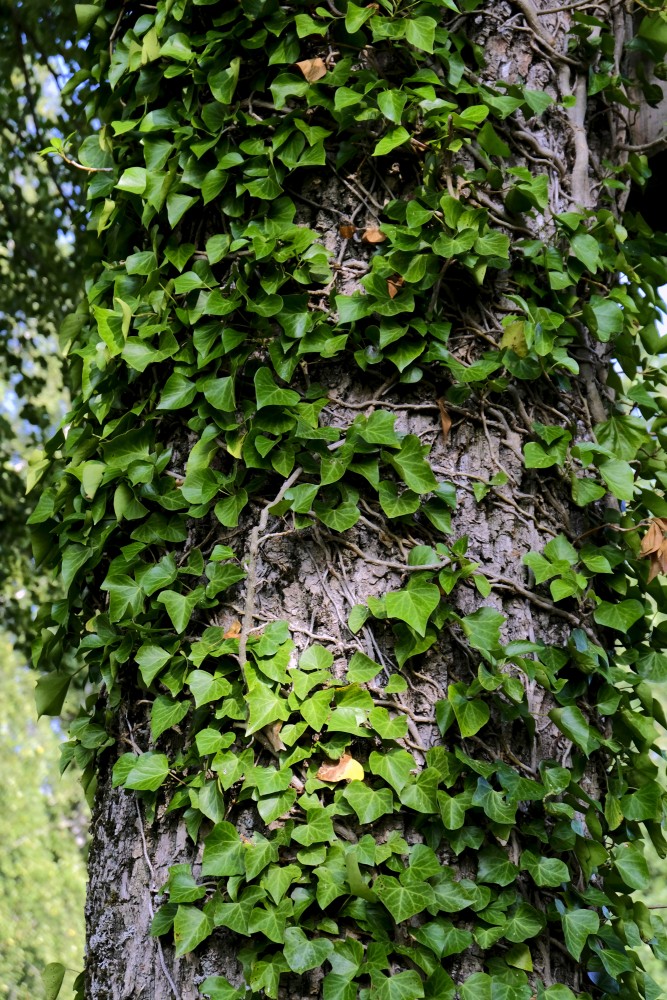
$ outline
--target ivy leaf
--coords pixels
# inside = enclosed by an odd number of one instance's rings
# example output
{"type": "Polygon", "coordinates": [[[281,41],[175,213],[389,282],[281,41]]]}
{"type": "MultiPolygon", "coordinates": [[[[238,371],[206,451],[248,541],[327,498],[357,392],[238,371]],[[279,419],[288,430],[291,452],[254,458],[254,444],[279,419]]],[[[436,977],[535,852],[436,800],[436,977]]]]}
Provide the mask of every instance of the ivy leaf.
{"type": "Polygon", "coordinates": [[[371,969],[372,996],[378,1000],[419,1000],[425,996],[423,983],[418,973],[413,970],[407,970],[390,976],[386,976],[378,970],[371,969]]]}
{"type": "Polygon", "coordinates": [[[400,125],[387,132],[383,138],[377,143],[373,152],[372,156],[381,156],[386,155],[392,151],[410,140],[410,135],[406,129],[400,125]]]}
{"type": "Polygon", "coordinates": [[[153,740],[158,739],[160,735],[180,722],[187,714],[189,706],[187,701],[176,701],[166,696],[160,695],[155,700],[151,708],[151,736],[153,740]]]}
{"type": "Polygon", "coordinates": [[[580,960],[582,952],[589,935],[597,933],[600,923],[598,914],[588,909],[578,909],[564,912],[561,917],[565,941],[568,950],[577,962],[580,960]]]}
{"type": "Polygon", "coordinates": [[[479,972],[471,975],[461,984],[459,991],[462,1000],[492,1000],[493,996],[492,991],[492,978],[487,973],[479,972]]]}
{"type": "Polygon", "coordinates": [[[524,850],[521,857],[521,870],[527,870],[538,887],[555,887],[570,881],[570,873],[566,864],[558,859],[539,857],[530,851],[524,850]]]}
{"type": "MultiPolygon", "coordinates": [[[[291,838],[305,847],[320,843],[330,843],[334,838],[334,832],[331,819],[325,808],[315,808],[306,810],[306,823],[294,828],[291,838]]],[[[362,782],[354,782],[350,787],[359,787],[362,782]]]]}
{"type": "Polygon", "coordinates": [[[61,714],[66,695],[72,679],[71,675],[54,671],[39,678],[35,687],[35,702],[38,718],[44,715],[57,716],[61,714]]]}
{"type": "Polygon", "coordinates": [[[593,615],[595,621],[599,624],[625,633],[638,621],[645,615],[644,605],[639,601],[631,599],[612,604],[602,600],[595,609],[593,615]]]}
{"type": "Polygon", "coordinates": [[[427,16],[417,16],[407,19],[405,27],[405,36],[407,41],[417,48],[432,55],[437,22],[434,18],[427,16]]]}
{"type": "Polygon", "coordinates": [[[466,809],[461,799],[457,796],[452,796],[442,791],[438,791],[437,798],[440,813],[443,824],[447,830],[458,830],[464,825],[466,813],[466,809]]]}
{"type": "Polygon", "coordinates": [[[645,655],[640,657],[635,664],[635,668],[639,676],[654,683],[664,683],[667,679],[667,654],[652,650],[645,655]]]}
{"type": "Polygon", "coordinates": [[[473,944],[473,934],[469,931],[455,927],[451,922],[440,917],[436,921],[424,924],[417,930],[412,933],[415,939],[428,948],[440,959],[461,953],[473,944]]]}
{"type": "Polygon", "coordinates": [[[248,691],[246,698],[249,710],[249,717],[246,732],[249,735],[277,721],[285,721],[291,716],[286,700],[276,693],[267,685],[257,682],[248,691]]]}
{"type": "Polygon", "coordinates": [[[268,406],[295,406],[301,401],[298,393],[292,390],[279,388],[275,383],[268,368],[261,368],[255,373],[254,382],[258,410],[268,406]]]}
{"type": "Polygon", "coordinates": [[[436,794],[440,776],[438,771],[434,768],[427,768],[406,784],[399,795],[401,802],[411,810],[429,815],[437,812],[437,798],[436,794]]]}
{"type": "Polygon", "coordinates": [[[397,592],[391,592],[386,595],[385,602],[388,617],[399,619],[407,623],[421,636],[425,636],[428,620],[440,603],[440,592],[437,586],[421,580],[417,580],[413,578],[408,588],[397,592]]]}
{"type": "Polygon", "coordinates": [[[403,749],[395,748],[386,753],[372,752],[369,758],[369,764],[371,772],[381,777],[393,788],[396,793],[400,793],[410,779],[412,770],[416,767],[416,763],[412,755],[403,749]]]}
{"type": "Polygon", "coordinates": [[[200,992],[210,998],[210,1000],[242,1000],[245,995],[245,991],[234,988],[225,977],[215,975],[209,977],[202,982],[199,987],[200,992]]]}
{"type": "Polygon", "coordinates": [[[546,924],[546,917],[539,911],[526,902],[520,902],[511,910],[507,921],[503,928],[503,936],[512,943],[520,943],[540,933],[546,924]]]}
{"type": "Polygon", "coordinates": [[[634,473],[632,468],[627,462],[619,460],[609,460],[599,464],[599,472],[611,492],[618,500],[632,501],[634,494],[634,473]]]}
{"type": "Polygon", "coordinates": [[[195,700],[195,705],[198,709],[203,705],[219,700],[231,693],[232,688],[230,682],[217,672],[212,674],[207,671],[196,669],[188,674],[186,681],[195,700]]]}
{"type": "Polygon", "coordinates": [[[472,804],[481,807],[492,822],[507,825],[514,824],[516,817],[516,804],[509,803],[500,792],[494,790],[485,778],[480,777],[477,782],[477,786],[472,798],[472,804]]]}
{"type": "Polygon", "coordinates": [[[421,502],[419,495],[408,488],[399,494],[397,485],[389,481],[381,481],[378,488],[378,498],[383,511],[388,517],[393,518],[404,516],[414,513],[418,510],[421,502]]]}
{"type": "Polygon", "coordinates": [[[571,488],[573,501],[579,506],[584,506],[597,500],[605,495],[605,490],[600,484],[589,478],[585,477],[578,477],[573,474],[571,476],[571,488]]]}
{"type": "Polygon", "coordinates": [[[463,630],[466,635],[471,646],[476,649],[484,651],[490,651],[498,648],[500,644],[500,629],[505,621],[505,616],[494,608],[487,606],[482,606],[475,612],[460,620],[463,630]]]}
{"type": "Polygon", "coordinates": [[[149,751],[137,757],[124,782],[125,787],[129,789],[155,791],[162,785],[169,772],[169,765],[167,757],[163,754],[149,751]]]}
{"type": "Polygon", "coordinates": [[[189,903],[194,902],[206,895],[206,887],[199,885],[194,878],[189,864],[184,863],[169,867],[169,877],[167,887],[169,891],[169,903],[189,903]]]}
{"type": "Polygon", "coordinates": [[[573,255],[584,264],[591,273],[596,273],[600,263],[600,246],[597,240],[591,235],[579,233],[572,238],[570,245],[570,249],[573,255]]]}
{"type": "Polygon", "coordinates": [[[641,849],[637,844],[625,843],[618,846],[613,858],[614,865],[623,880],[630,888],[638,890],[645,890],[649,887],[651,880],[646,860],[641,849]]]}
{"type": "Polygon", "coordinates": [[[162,591],[155,600],[164,605],[175,630],[179,634],[185,631],[189,623],[194,609],[204,597],[205,592],[203,587],[198,587],[189,594],[181,594],[172,590],[162,591]]]}
{"type": "Polygon", "coordinates": [[[192,951],[213,932],[212,922],[207,913],[193,906],[179,905],[174,922],[175,957],[180,957],[192,951]]]}
{"type": "Polygon", "coordinates": [[[588,723],[580,709],[574,705],[552,709],[549,713],[550,718],[566,736],[588,756],[602,745],[600,736],[588,723]]]}
{"type": "Polygon", "coordinates": [[[334,945],[332,941],[326,938],[320,938],[306,935],[300,927],[288,927],[285,932],[284,956],[291,970],[300,975],[312,969],[321,968],[326,960],[330,957],[334,949],[334,945]]]}
{"type": "MultiPolygon", "coordinates": [[[[67,969],[61,964],[53,962],[47,965],[41,973],[41,977],[44,988],[45,996],[45,1000],[57,1000],[67,969]]],[[[96,15],[99,15],[100,9],[95,7],[96,15]]]]}
{"type": "Polygon", "coordinates": [[[365,683],[376,677],[382,670],[382,666],[361,652],[358,651],[354,653],[349,662],[346,677],[347,683],[365,683]]]}
{"type": "Polygon", "coordinates": [[[392,89],[381,92],[377,98],[378,106],[385,117],[396,124],[400,124],[402,115],[407,99],[407,95],[401,91],[392,89]]]}
{"type": "Polygon", "coordinates": [[[360,824],[366,824],[373,823],[382,816],[392,813],[394,809],[394,802],[391,790],[387,788],[382,788],[378,791],[373,790],[363,782],[356,781],[351,783],[343,792],[343,796],[356,812],[360,824]]]}
{"type": "Polygon", "coordinates": [[[519,870],[517,866],[510,861],[506,853],[501,848],[490,847],[481,851],[478,858],[478,865],[477,880],[503,886],[508,885],[514,881],[519,870]]]}
{"type": "Polygon", "coordinates": [[[416,435],[409,435],[403,440],[399,453],[390,457],[392,461],[408,487],[416,493],[421,494],[437,490],[438,484],[430,465],[424,457],[424,448],[419,439],[416,435]]]}
{"type": "Polygon", "coordinates": [[[228,822],[224,821],[214,825],[212,832],[205,838],[202,866],[202,876],[228,876],[245,874],[245,862],[243,846],[236,828],[228,822]]]}
{"type": "Polygon", "coordinates": [[[380,875],[375,881],[373,888],[379,898],[397,923],[404,921],[417,914],[433,904],[434,900],[432,887],[427,883],[417,882],[403,885],[393,876],[380,875]]]}
{"type": "Polygon", "coordinates": [[[465,685],[461,683],[449,685],[448,694],[448,700],[452,707],[462,736],[467,738],[474,735],[485,726],[490,717],[490,710],[488,705],[480,699],[469,699],[465,693],[467,689],[465,685]]]}

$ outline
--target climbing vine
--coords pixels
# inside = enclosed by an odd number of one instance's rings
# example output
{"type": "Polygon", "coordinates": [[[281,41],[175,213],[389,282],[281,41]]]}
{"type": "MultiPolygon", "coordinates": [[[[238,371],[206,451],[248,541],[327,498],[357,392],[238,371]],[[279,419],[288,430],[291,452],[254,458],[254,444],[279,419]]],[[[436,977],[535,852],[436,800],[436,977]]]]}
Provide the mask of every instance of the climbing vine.
{"type": "MultiPolygon", "coordinates": [[[[87,173],[90,222],[101,256],[87,268],[87,299],[61,330],[78,389],[72,412],[32,481],[39,491],[32,519],[37,558],[60,569],[67,597],[43,612],[34,661],[46,671],[36,687],[40,713],[59,713],[69,687],[82,692],[82,708],[62,752],[93,791],[100,766],[138,799],[143,824],[176,814],[202,849],[201,865],[172,864],[151,924],[163,970],[171,941],[177,959],[222,934],[236,934],[244,984],[213,974],[199,986],[212,1000],[282,995],[290,976],[307,976],[326,1000],[566,999],[576,992],[653,999],[660,993],[637,957],[643,942],[667,958],[663,921],[631,894],[649,885],[642,838],[666,854],[657,734],[666,721],[652,684],[667,680],[665,624],[665,385],[657,287],[667,280],[667,241],[639,215],[619,212],[628,183],[641,186],[650,173],[646,157],[622,132],[616,112],[656,96],[646,75],[636,84],[620,57],[612,21],[574,8],[569,33],[552,35],[530,0],[516,7],[554,82],[542,87],[488,78],[486,53],[472,26],[494,12],[475,0],[284,5],[271,0],[159,0],[156,6],[109,2],[76,5],[98,83],[88,112],[98,131],[84,141],[57,139],[46,152],[87,173]],[[432,413],[445,443],[455,422],[475,421],[489,438],[490,409],[506,401],[517,420],[524,480],[572,515],[536,549],[519,553],[520,573],[497,576],[456,528],[462,489],[471,491],[480,513],[496,497],[521,516],[518,483],[500,464],[463,484],[433,461],[434,443],[404,429],[398,417],[410,409],[432,413]],[[402,581],[349,607],[345,648],[287,620],[257,620],[261,551],[268,535],[283,531],[321,538],[402,581]],[[419,670],[447,635],[465,663],[431,699],[432,718],[410,707],[415,684],[439,685],[419,670]],[[502,600],[524,603],[543,616],[540,634],[517,633],[502,600]],[[345,401],[326,382],[330,372],[357,371],[368,396],[345,401]],[[365,552],[354,530],[379,518],[391,557],[365,552]],[[565,132],[570,168],[539,137],[541,128],[565,132]],[[555,734],[552,756],[537,758],[535,740],[546,723],[555,734]],[[564,955],[565,982],[549,973],[552,949],[564,955]],[[257,818],[249,837],[234,822],[243,807],[257,818]],[[355,210],[338,207],[330,192],[353,195],[355,210]],[[423,725],[433,726],[439,740],[423,743],[423,725]],[[522,732],[515,746],[499,738],[502,732],[522,732]],[[363,266],[345,269],[350,247],[363,266]],[[77,669],[60,667],[74,648],[77,669]]],[[[641,4],[632,51],[660,65],[666,48],[664,15],[641,4]]]]}

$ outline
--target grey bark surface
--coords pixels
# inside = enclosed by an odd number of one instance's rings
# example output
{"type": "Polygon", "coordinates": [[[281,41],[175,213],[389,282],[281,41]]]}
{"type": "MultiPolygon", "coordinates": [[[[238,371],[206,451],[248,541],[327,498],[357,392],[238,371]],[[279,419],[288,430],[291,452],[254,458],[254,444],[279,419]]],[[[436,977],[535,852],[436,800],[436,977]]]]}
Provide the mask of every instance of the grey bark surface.
{"type": "MultiPolygon", "coordinates": [[[[484,601],[471,585],[459,585],[449,599],[458,613],[469,614],[481,604],[491,604],[508,615],[507,641],[518,638],[560,643],[577,620],[564,604],[555,609],[544,591],[528,594],[529,576],[521,557],[561,532],[575,538],[584,525],[557,470],[524,470],[520,454],[534,420],[567,426],[585,438],[604,415],[607,399],[600,375],[603,361],[584,349],[587,379],[576,380],[570,395],[543,381],[538,389],[524,383],[499,400],[474,393],[462,407],[448,407],[453,426],[444,438],[438,401],[448,386],[425,379],[416,386],[404,386],[371,367],[365,375],[329,362],[303,367],[303,379],[325,384],[333,402],[324,412],[325,422],[345,428],[356,414],[383,408],[397,413],[396,430],[416,434],[432,448],[430,460],[438,478],[455,483],[458,497],[451,538],[469,536],[469,555],[496,585],[484,601]],[[471,486],[503,471],[509,480],[477,504],[471,486]]],[[[133,728],[121,730],[119,748],[104,760],[93,823],[87,918],[86,997],[90,1000],[161,1000],[172,996],[193,1000],[204,977],[218,973],[239,984],[241,939],[221,928],[195,955],[175,961],[172,947],[149,936],[148,928],[170,865],[190,861],[197,876],[200,856],[176,814],[165,815],[163,802],[152,824],[140,818],[134,794],[110,786],[113,753],[126,750],[121,741],[134,741],[143,752],[151,747],[145,707],[127,706],[133,728]]],[[[322,525],[295,532],[287,519],[270,518],[258,547],[253,617],[255,628],[277,619],[287,620],[299,650],[317,640],[335,653],[335,669],[342,675],[350,655],[359,648],[390,671],[396,669],[380,623],[369,624],[355,637],[345,625],[351,606],[400,587],[405,578],[395,564],[404,563],[410,546],[443,540],[430,525],[416,522],[407,538],[397,539],[378,505],[361,499],[361,521],[342,536],[331,536],[322,525]]],[[[539,51],[566,51],[567,12],[540,17],[529,0],[495,3],[469,18],[468,30],[488,57],[484,80],[524,83],[557,96],[577,95],[572,115],[558,109],[507,130],[516,164],[549,176],[550,211],[511,236],[518,238],[531,232],[546,239],[554,232],[550,214],[595,201],[598,189],[588,154],[608,155],[619,126],[610,134],[606,120],[586,134],[586,106],[579,75],[567,64],[553,66],[539,51]]],[[[326,184],[319,175],[296,195],[301,222],[319,229],[338,266],[336,289],[350,294],[364,270],[370,249],[337,235],[340,218],[354,218],[357,225],[378,223],[381,207],[393,192],[409,194],[410,180],[394,173],[380,178],[370,171],[326,184]]],[[[381,704],[402,703],[409,711],[409,736],[406,742],[418,760],[427,748],[442,741],[434,719],[434,705],[454,680],[469,680],[476,667],[452,628],[445,630],[439,643],[404,667],[410,690],[381,704]]],[[[502,316],[512,310],[506,276],[482,296],[456,275],[445,275],[438,296],[455,318],[450,346],[463,361],[475,360],[484,341],[500,338],[502,316]]],[[[531,709],[537,723],[534,740],[522,726],[498,723],[492,746],[475,737],[462,743],[467,753],[486,759],[505,757],[530,776],[544,758],[569,764],[571,745],[548,719],[545,693],[533,684],[531,709]]],[[[582,987],[575,963],[544,934],[535,957],[535,973],[547,982],[582,987]]],[[[247,553],[251,530],[282,484],[276,477],[274,493],[252,503],[237,532],[220,531],[213,540],[247,553]]],[[[230,604],[215,618],[197,625],[228,625],[247,614],[245,585],[236,585],[230,604]]],[[[480,956],[472,950],[450,960],[450,974],[458,980],[481,968],[480,956]]],[[[319,996],[317,975],[287,981],[284,997],[319,996]]],[[[228,818],[246,833],[265,828],[253,810],[232,807],[228,818]]],[[[444,851],[441,859],[460,871],[460,860],[444,851]]],[[[256,739],[257,759],[269,760],[267,748],[256,739]]],[[[403,830],[410,843],[420,838],[413,829],[403,830]]],[[[490,206],[502,223],[504,215],[501,204],[490,206]]],[[[443,186],[457,181],[443,175],[443,186]]]]}

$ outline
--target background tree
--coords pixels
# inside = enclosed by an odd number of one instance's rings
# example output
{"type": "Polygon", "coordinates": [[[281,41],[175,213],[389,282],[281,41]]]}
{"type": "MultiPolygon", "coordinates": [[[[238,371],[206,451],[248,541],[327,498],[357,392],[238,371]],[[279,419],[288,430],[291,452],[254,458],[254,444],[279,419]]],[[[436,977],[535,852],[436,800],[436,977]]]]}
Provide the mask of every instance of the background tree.
{"type": "MultiPolygon", "coordinates": [[[[61,777],[57,767],[58,745],[63,738],[58,724],[36,723],[33,696],[34,680],[29,670],[23,665],[6,637],[1,638],[0,696],[5,707],[0,732],[0,765],[3,777],[0,795],[0,836],[4,845],[0,862],[0,971],[1,995],[12,1000],[31,1000],[42,995],[41,972],[49,962],[60,962],[75,972],[80,968],[83,949],[85,878],[84,846],[87,818],[81,808],[78,780],[73,772],[61,777]]],[[[74,976],[69,973],[64,988],[71,987],[74,976]]]]}
{"type": "Polygon", "coordinates": [[[76,663],[92,689],[64,751],[97,790],[90,867],[85,997],[242,997],[245,983],[256,995],[386,1000],[449,996],[565,1000],[573,991],[653,999],[660,992],[637,958],[643,942],[665,949],[662,920],[630,895],[650,885],[641,842],[646,833],[662,855],[662,791],[652,749],[662,714],[648,682],[667,677],[662,623],[664,539],[663,384],[656,287],[665,280],[665,241],[640,214],[619,220],[628,182],[647,178],[648,164],[629,132],[634,109],[624,43],[632,43],[641,99],[657,99],[652,76],[665,51],[663,14],[643,6],[630,18],[610,4],[537,8],[532,2],[327,5],[161,0],[155,7],[110,1],[76,6],[82,29],[91,31],[92,116],[100,128],[74,155],[56,142],[52,150],[89,172],[90,221],[103,258],[87,272],[87,302],[65,326],[77,394],[67,428],[52,442],[53,465],[32,516],[37,557],[59,568],[68,597],[45,611],[36,662],[51,669],[37,692],[42,712],[58,712],[76,663]]]}
{"type": "Polygon", "coordinates": [[[71,130],[81,139],[87,132],[83,103],[86,87],[82,80],[76,96],[68,93],[81,71],[73,5],[33,0],[29,3],[0,2],[0,298],[0,508],[3,528],[0,534],[0,601],[3,627],[15,636],[15,641],[29,645],[33,606],[46,598],[45,581],[30,570],[25,491],[28,464],[41,460],[40,447],[67,410],[57,345],[57,330],[83,293],[76,248],[82,230],[83,204],[80,173],[64,163],[38,155],[51,136],[64,138],[71,130]]]}

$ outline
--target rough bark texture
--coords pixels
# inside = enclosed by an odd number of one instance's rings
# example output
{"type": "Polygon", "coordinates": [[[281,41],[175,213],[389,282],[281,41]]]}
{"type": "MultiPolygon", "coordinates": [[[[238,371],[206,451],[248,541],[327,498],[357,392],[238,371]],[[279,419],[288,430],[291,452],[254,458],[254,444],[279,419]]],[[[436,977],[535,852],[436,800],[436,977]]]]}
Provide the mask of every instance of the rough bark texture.
{"type": "MultiPolygon", "coordinates": [[[[507,640],[525,638],[558,642],[576,618],[525,592],[528,572],[520,559],[564,529],[577,531],[581,514],[572,504],[558,470],[524,471],[521,448],[533,421],[566,425],[575,417],[582,435],[589,435],[592,422],[604,418],[605,390],[599,379],[600,358],[588,353],[588,384],[582,378],[569,396],[558,387],[521,385],[499,399],[474,395],[462,408],[449,407],[452,425],[445,437],[437,400],[447,386],[425,380],[413,387],[385,381],[371,367],[364,378],[330,362],[303,366],[303,380],[324,383],[333,401],[327,411],[330,424],[345,427],[357,411],[368,415],[379,404],[398,413],[397,431],[413,433],[432,446],[431,460],[437,476],[457,484],[458,508],[452,520],[453,537],[469,536],[469,555],[497,585],[488,600],[509,616],[507,640]],[[504,471],[509,481],[477,504],[471,485],[504,471]]],[[[86,996],[91,1000],[159,1000],[171,996],[193,1000],[205,975],[220,974],[240,983],[239,939],[223,930],[193,956],[175,962],[170,945],[161,945],[147,933],[170,864],[201,860],[182,824],[160,806],[152,823],[142,818],[133,794],[110,786],[111,751],[100,777],[93,825],[87,915],[88,927],[86,996]]],[[[343,537],[329,535],[323,526],[294,532],[288,520],[271,518],[259,546],[254,614],[255,625],[286,618],[298,645],[318,640],[335,652],[339,668],[356,648],[384,663],[390,654],[380,626],[365,627],[355,638],[345,626],[350,607],[401,585],[402,575],[384,563],[404,560],[400,540],[392,534],[378,505],[362,501],[362,519],[343,537]]],[[[564,51],[568,12],[539,17],[529,3],[501,3],[469,17],[469,30],[488,58],[484,79],[527,82],[533,89],[581,95],[581,81],[566,63],[555,69],[539,52],[547,46],[564,51]]],[[[585,97],[566,115],[556,111],[512,134],[514,163],[549,173],[551,211],[564,211],[574,203],[594,204],[598,188],[592,180],[584,142],[585,97]]],[[[412,179],[396,173],[381,178],[368,168],[343,186],[332,176],[330,185],[303,186],[302,221],[320,229],[339,262],[338,289],[350,293],[369,250],[336,236],[341,212],[360,224],[377,222],[389,191],[409,190],[412,179]],[[312,201],[325,207],[315,212],[312,201]]],[[[405,668],[410,690],[397,698],[411,712],[409,745],[416,754],[440,741],[432,707],[453,680],[469,680],[477,667],[450,629],[436,645],[405,668]]],[[[530,776],[541,759],[569,760],[570,744],[548,720],[544,692],[534,686],[531,708],[537,724],[534,740],[522,725],[499,727],[492,746],[475,737],[463,748],[483,759],[507,758],[530,776]]],[[[438,293],[459,314],[452,338],[458,357],[473,359],[481,339],[498,333],[512,279],[482,300],[461,274],[445,274],[438,293]]],[[[543,938],[534,971],[546,981],[581,986],[575,962],[543,938]]],[[[237,551],[247,550],[249,535],[263,508],[256,502],[236,532],[218,531],[205,545],[232,540],[237,551]]],[[[118,735],[144,751],[151,745],[142,706],[127,706],[132,726],[118,735]]],[[[452,603],[464,615],[483,603],[473,587],[463,585],[455,590],[452,603]]],[[[244,585],[238,585],[223,618],[198,624],[228,624],[244,615],[244,585]]],[[[451,961],[450,972],[457,980],[481,968],[473,949],[451,961]]],[[[596,156],[607,155],[608,123],[597,120],[587,136],[596,156]]],[[[285,997],[318,996],[318,978],[312,975],[286,986],[285,997]]],[[[228,817],[247,833],[262,825],[250,810],[232,808],[228,817]]],[[[409,541],[431,545],[436,531],[422,528],[409,541]]],[[[548,217],[536,220],[535,229],[542,237],[553,229],[548,217]]],[[[256,755],[269,759],[268,750],[257,740],[256,755]]],[[[457,857],[442,857],[456,868],[457,857]]]]}

